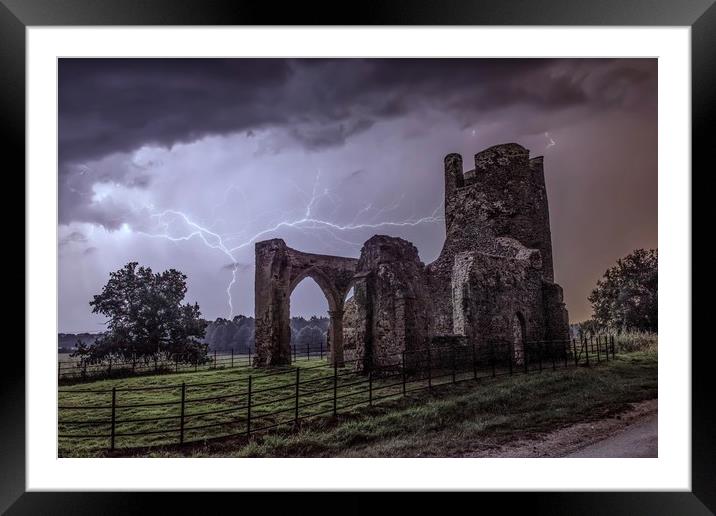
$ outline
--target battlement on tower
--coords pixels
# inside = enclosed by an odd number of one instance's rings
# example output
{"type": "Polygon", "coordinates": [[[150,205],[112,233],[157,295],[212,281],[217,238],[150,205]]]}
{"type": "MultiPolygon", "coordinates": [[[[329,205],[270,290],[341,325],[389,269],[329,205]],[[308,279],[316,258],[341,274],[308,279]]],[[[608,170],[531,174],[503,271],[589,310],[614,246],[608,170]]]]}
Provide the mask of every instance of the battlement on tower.
{"type": "Polygon", "coordinates": [[[474,155],[474,169],[464,171],[462,155],[455,153],[445,156],[445,187],[446,245],[459,252],[491,249],[494,238],[505,237],[513,238],[526,247],[540,250],[544,263],[545,280],[553,281],[553,273],[550,226],[542,156],[530,158],[529,150],[516,143],[506,143],[487,148],[474,155]]]}
{"type": "Polygon", "coordinates": [[[456,153],[450,154],[445,158],[446,164],[446,174],[450,173],[453,177],[445,181],[454,184],[455,189],[462,188],[478,184],[488,174],[507,174],[522,170],[529,169],[536,173],[542,173],[543,156],[529,158],[529,150],[516,143],[510,143],[493,146],[474,155],[474,168],[462,171],[462,156],[456,153]]]}

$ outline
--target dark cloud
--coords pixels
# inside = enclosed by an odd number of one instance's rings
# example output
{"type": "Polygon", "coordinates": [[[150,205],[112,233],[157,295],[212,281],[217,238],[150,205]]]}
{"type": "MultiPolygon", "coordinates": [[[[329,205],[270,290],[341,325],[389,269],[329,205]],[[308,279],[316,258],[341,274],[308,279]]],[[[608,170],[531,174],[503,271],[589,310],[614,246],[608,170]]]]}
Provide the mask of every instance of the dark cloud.
{"type": "Polygon", "coordinates": [[[61,59],[59,66],[59,153],[61,163],[99,158],[112,153],[130,151],[145,144],[170,146],[178,142],[188,142],[209,134],[219,134],[282,120],[281,114],[266,108],[271,105],[271,95],[285,83],[290,73],[289,63],[285,61],[240,59],[61,59]]]}
{"type": "MultiPolygon", "coordinates": [[[[61,222],[86,221],[114,229],[131,217],[131,210],[123,204],[94,203],[94,184],[111,181],[129,188],[146,189],[152,182],[152,168],[162,163],[134,163],[129,153],[146,144],[170,148],[178,143],[195,141],[205,136],[244,132],[249,139],[260,129],[279,128],[296,144],[312,152],[343,145],[352,137],[370,130],[376,123],[430,109],[451,113],[457,124],[466,129],[496,111],[519,108],[520,132],[537,134],[551,129],[542,113],[552,116],[571,107],[572,117],[585,117],[584,111],[633,108],[656,93],[643,85],[654,83],[656,68],[654,60],[472,59],[71,59],[59,61],[59,138],[61,222]]],[[[290,144],[286,138],[260,142],[253,155],[277,155],[290,144]]],[[[408,136],[422,135],[428,128],[414,126],[408,136]]]]}
{"type": "Polygon", "coordinates": [[[245,131],[249,138],[257,128],[279,125],[287,126],[298,142],[313,150],[344,143],[349,137],[370,127],[375,121],[401,115],[421,107],[447,108],[469,116],[518,104],[541,109],[556,109],[578,105],[592,105],[596,108],[619,103],[656,71],[633,60],[467,59],[310,59],[296,60],[274,59],[73,59],[59,60],[59,152],[61,164],[97,159],[112,153],[128,152],[147,144],[171,146],[179,142],[190,142],[207,135],[245,131]]]}
{"type": "Polygon", "coordinates": [[[310,150],[317,150],[342,144],[351,136],[362,132],[373,126],[374,122],[367,119],[359,119],[354,121],[350,120],[348,121],[317,126],[308,126],[300,128],[294,128],[289,132],[293,137],[305,147],[310,150]]]}

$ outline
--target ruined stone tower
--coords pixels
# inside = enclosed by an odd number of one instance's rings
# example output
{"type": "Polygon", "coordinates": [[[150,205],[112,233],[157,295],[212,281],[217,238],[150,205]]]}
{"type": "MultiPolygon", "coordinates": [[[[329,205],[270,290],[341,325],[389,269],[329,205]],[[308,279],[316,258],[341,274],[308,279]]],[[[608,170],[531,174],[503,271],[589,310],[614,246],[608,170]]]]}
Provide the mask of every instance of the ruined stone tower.
{"type": "Polygon", "coordinates": [[[462,157],[458,154],[449,154],[445,159],[445,197],[446,245],[453,249],[469,250],[480,249],[491,252],[496,237],[511,237],[526,247],[539,250],[542,258],[542,275],[548,282],[554,279],[549,215],[543,167],[543,157],[529,158],[529,151],[518,144],[512,143],[491,147],[474,155],[474,168],[463,172],[462,157]]]}
{"type": "Polygon", "coordinates": [[[289,345],[288,305],[291,291],[306,275],[314,278],[328,299],[331,327],[330,332],[331,360],[340,365],[347,359],[357,368],[363,370],[399,363],[402,351],[423,350],[448,336],[457,336],[477,346],[498,342],[508,342],[516,352],[528,341],[568,339],[568,318],[560,286],[554,283],[550,226],[542,156],[530,159],[528,150],[514,142],[489,148],[475,155],[475,169],[464,171],[460,154],[450,154],[444,159],[446,239],[439,258],[427,266],[420,261],[416,248],[404,239],[382,235],[375,235],[364,244],[359,259],[306,254],[289,248],[280,239],[256,243],[256,365],[284,364],[290,360],[289,345]],[[355,295],[344,303],[343,299],[352,285],[355,295]]]}

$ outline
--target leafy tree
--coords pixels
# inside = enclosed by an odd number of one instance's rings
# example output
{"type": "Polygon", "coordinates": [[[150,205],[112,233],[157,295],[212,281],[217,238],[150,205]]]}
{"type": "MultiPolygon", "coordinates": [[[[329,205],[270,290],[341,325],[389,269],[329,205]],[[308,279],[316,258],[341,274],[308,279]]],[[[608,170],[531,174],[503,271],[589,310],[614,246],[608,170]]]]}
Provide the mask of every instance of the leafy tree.
{"type": "Polygon", "coordinates": [[[309,349],[313,349],[317,351],[325,340],[324,334],[319,327],[311,325],[309,326],[304,326],[298,333],[295,340],[295,344],[297,348],[302,350],[309,349]]]}
{"type": "Polygon", "coordinates": [[[658,258],[656,249],[649,250],[637,249],[627,256],[618,260],[615,266],[608,269],[588,298],[592,305],[595,320],[600,325],[620,331],[657,331],[658,321],[658,258]]]}
{"type": "Polygon", "coordinates": [[[207,360],[208,345],[199,340],[204,337],[207,322],[202,319],[198,304],[182,304],[186,291],[186,275],[174,269],[155,274],[149,267],[139,267],[137,262],[130,262],[121,269],[110,274],[110,278],[100,294],[94,296],[90,304],[93,308],[93,312],[108,316],[107,331],[91,345],[81,345],[73,356],[78,356],[88,363],[96,363],[113,358],[130,361],[156,362],[162,359],[181,362],[200,363],[207,360]]]}

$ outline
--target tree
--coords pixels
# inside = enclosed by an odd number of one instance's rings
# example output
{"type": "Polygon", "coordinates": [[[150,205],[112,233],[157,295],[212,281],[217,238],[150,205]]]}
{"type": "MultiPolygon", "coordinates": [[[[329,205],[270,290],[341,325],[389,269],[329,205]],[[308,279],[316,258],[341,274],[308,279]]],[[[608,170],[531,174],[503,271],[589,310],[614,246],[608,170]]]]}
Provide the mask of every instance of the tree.
{"type": "Polygon", "coordinates": [[[208,345],[198,340],[204,337],[207,322],[202,319],[198,304],[182,304],[186,291],[186,275],[174,269],[154,274],[150,267],[138,267],[138,262],[130,262],[121,269],[110,274],[110,278],[100,294],[94,296],[90,304],[92,311],[108,317],[107,332],[98,338],[93,345],[80,347],[75,355],[90,363],[95,363],[114,358],[133,361],[156,362],[161,359],[193,363],[207,360],[208,345]]]}
{"type": "Polygon", "coordinates": [[[583,321],[576,324],[577,332],[580,338],[583,337],[588,337],[596,335],[600,332],[602,326],[596,320],[592,319],[587,320],[583,321]]]}
{"type": "Polygon", "coordinates": [[[311,325],[303,327],[298,333],[295,340],[295,347],[302,350],[311,349],[318,350],[324,341],[324,334],[319,327],[311,325]]]}
{"type": "Polygon", "coordinates": [[[637,249],[627,256],[618,260],[615,266],[608,269],[588,298],[592,305],[594,317],[598,324],[621,331],[657,331],[658,321],[658,258],[656,249],[649,250],[637,249]]]}

